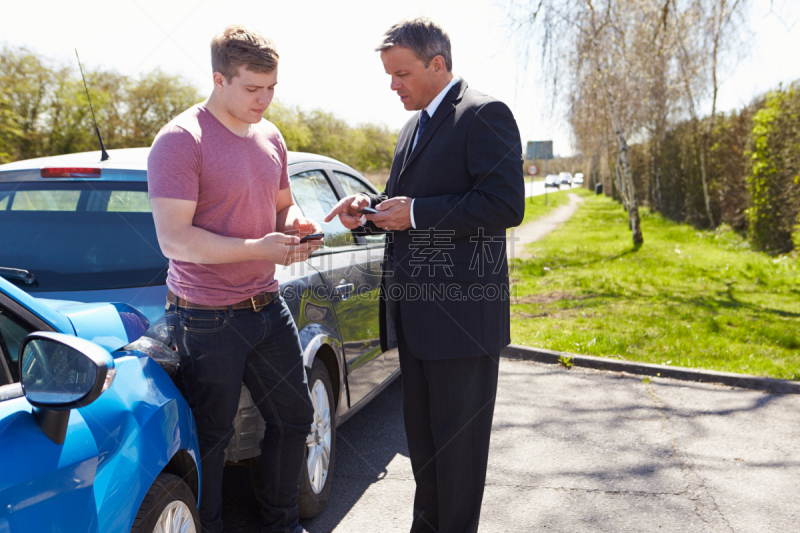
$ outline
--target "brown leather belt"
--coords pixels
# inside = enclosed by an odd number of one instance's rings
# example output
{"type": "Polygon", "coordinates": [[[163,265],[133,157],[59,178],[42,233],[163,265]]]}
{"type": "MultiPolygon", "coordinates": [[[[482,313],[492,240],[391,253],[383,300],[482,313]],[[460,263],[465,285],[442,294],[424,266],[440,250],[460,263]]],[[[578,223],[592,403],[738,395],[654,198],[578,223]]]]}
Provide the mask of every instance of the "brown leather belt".
{"type": "Polygon", "coordinates": [[[216,310],[241,309],[250,309],[256,312],[279,297],[279,291],[269,292],[262,292],[246,300],[227,306],[216,306],[193,303],[177,296],[169,289],[167,297],[167,304],[171,304],[188,309],[216,310]]]}

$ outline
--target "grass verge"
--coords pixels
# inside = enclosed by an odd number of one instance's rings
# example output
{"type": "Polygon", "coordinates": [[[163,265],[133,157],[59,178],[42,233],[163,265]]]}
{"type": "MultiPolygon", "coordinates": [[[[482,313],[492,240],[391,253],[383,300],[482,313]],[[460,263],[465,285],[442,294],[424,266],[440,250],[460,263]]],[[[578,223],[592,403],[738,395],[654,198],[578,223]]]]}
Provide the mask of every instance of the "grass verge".
{"type": "Polygon", "coordinates": [[[512,291],[512,342],[561,351],[602,356],[614,356],[651,363],[695,367],[800,380],[800,268],[797,254],[773,257],[751,251],[745,240],[727,228],[706,232],[641,211],[645,245],[637,250],[632,245],[626,215],[618,203],[604,197],[588,196],[586,202],[570,220],[543,240],[527,246],[531,259],[515,259],[511,265],[512,291]]]}

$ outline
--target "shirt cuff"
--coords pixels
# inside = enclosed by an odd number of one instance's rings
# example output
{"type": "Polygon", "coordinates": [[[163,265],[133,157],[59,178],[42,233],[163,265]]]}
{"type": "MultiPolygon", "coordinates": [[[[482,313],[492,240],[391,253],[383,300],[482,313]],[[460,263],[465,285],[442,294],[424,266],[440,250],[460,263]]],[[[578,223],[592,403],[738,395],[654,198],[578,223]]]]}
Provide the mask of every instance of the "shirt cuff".
{"type": "Polygon", "coordinates": [[[410,214],[411,224],[413,229],[416,229],[416,226],[414,216],[414,212],[413,210],[415,198],[414,200],[413,198],[411,203],[410,210],[410,214]]]}

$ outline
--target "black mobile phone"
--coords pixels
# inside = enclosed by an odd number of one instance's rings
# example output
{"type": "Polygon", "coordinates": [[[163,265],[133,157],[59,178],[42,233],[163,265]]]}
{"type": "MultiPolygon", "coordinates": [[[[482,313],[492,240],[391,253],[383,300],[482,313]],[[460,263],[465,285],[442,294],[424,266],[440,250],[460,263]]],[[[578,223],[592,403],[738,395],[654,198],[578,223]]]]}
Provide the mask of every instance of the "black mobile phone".
{"type": "Polygon", "coordinates": [[[359,213],[364,214],[377,214],[378,212],[377,210],[371,207],[366,207],[358,211],[359,213]]]}
{"type": "Polygon", "coordinates": [[[324,238],[324,233],[316,233],[318,234],[313,234],[307,235],[301,238],[300,243],[303,243],[314,240],[319,240],[324,238]]]}

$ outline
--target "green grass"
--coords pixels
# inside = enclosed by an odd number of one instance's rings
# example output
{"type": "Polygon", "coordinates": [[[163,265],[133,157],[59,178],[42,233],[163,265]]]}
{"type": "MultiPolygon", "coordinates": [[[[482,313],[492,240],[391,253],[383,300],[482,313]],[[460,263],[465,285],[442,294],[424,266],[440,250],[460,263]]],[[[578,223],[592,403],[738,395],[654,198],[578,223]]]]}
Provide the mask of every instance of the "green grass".
{"type": "Polygon", "coordinates": [[[555,350],[601,356],[614,356],[651,363],[695,367],[800,380],[800,268],[797,253],[776,257],[750,251],[747,241],[727,228],[704,232],[642,211],[643,246],[638,250],[633,247],[626,214],[619,204],[604,197],[589,196],[573,218],[542,241],[527,246],[532,258],[512,262],[512,342],[555,350]]]}

